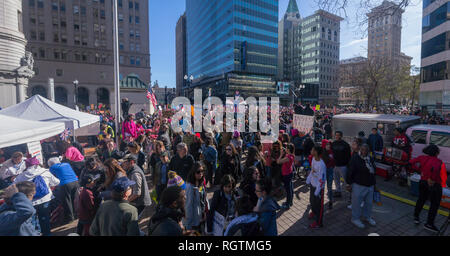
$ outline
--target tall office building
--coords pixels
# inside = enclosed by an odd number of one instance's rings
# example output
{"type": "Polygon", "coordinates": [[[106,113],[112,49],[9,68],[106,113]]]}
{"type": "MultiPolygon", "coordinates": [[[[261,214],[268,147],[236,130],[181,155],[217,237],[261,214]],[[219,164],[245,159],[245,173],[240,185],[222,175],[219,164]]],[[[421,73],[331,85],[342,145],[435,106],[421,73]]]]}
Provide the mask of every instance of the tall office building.
{"type": "MultiPolygon", "coordinates": [[[[194,75],[193,87],[202,88],[204,95],[208,93],[208,88],[212,88],[212,95],[223,97],[228,96],[234,96],[236,90],[244,97],[253,96],[258,97],[263,96],[268,97],[276,95],[274,78],[277,74],[278,28],[278,0],[255,1],[251,0],[214,0],[210,1],[194,0],[186,0],[187,50],[187,70],[188,76],[194,75]]],[[[189,92],[189,97],[193,96],[192,87],[189,92]]]]}
{"type": "Polygon", "coordinates": [[[367,14],[368,18],[368,59],[381,58],[395,66],[393,67],[409,66],[411,62],[412,58],[401,52],[401,41],[402,19],[402,14],[404,10],[394,3],[389,1],[383,1],[381,5],[372,9],[370,13],[367,14]]]}
{"type": "MultiPolygon", "coordinates": [[[[28,95],[40,94],[45,96],[49,95],[47,85],[49,77],[54,78],[55,94],[56,102],[70,106],[74,106],[75,92],[73,81],[78,79],[77,103],[84,106],[100,103],[111,105],[114,101],[113,52],[113,13],[112,0],[23,0],[24,33],[29,42],[27,48],[32,52],[35,60],[35,68],[36,76],[30,80],[28,95]]],[[[148,12],[148,1],[128,0],[118,0],[118,31],[120,56],[121,98],[128,97],[130,101],[135,103],[134,107],[148,103],[145,90],[150,81],[149,27],[148,12]]]]}
{"type": "Polygon", "coordinates": [[[420,105],[427,108],[428,111],[435,111],[446,116],[450,114],[450,81],[449,77],[450,69],[450,58],[448,54],[450,47],[448,41],[450,37],[450,28],[449,24],[450,16],[450,0],[441,1],[423,0],[423,7],[422,39],[421,66],[420,104],[420,105]]]}
{"type": "Polygon", "coordinates": [[[31,53],[25,51],[25,47],[27,43],[23,32],[22,19],[23,15],[22,10],[22,1],[18,0],[2,0],[0,6],[0,107],[3,108],[10,106],[25,100],[28,81],[33,75],[33,58],[31,53]]]}
{"type": "Polygon", "coordinates": [[[185,75],[187,75],[186,56],[186,16],[184,13],[179,19],[176,26],[176,95],[178,96],[182,95],[183,86],[184,88],[188,82],[184,78],[185,75]]]}
{"type": "Polygon", "coordinates": [[[288,6],[287,10],[283,18],[279,23],[278,28],[278,80],[287,81],[297,81],[301,80],[301,40],[301,18],[296,0],[290,0],[288,6]]]}
{"type": "Polygon", "coordinates": [[[318,10],[313,15],[303,18],[301,24],[301,52],[302,56],[301,63],[301,78],[302,83],[319,85],[319,102],[323,104],[332,104],[337,103],[339,96],[339,76],[340,34],[340,22],[344,19],[323,10],[318,10]]]}
{"type": "Polygon", "coordinates": [[[365,103],[365,98],[362,92],[361,87],[361,79],[358,79],[358,77],[363,71],[367,64],[367,58],[363,57],[357,57],[348,59],[341,60],[339,66],[339,104],[348,104],[352,105],[363,104],[365,103]]]}

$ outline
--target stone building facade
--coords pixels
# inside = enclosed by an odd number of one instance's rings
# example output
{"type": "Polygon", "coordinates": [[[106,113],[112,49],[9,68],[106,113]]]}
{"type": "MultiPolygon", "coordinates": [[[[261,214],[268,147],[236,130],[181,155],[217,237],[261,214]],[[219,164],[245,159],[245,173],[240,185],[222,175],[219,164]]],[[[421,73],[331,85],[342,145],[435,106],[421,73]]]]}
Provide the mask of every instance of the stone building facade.
{"type": "Polygon", "coordinates": [[[22,19],[23,15],[22,10],[22,1],[18,0],[1,0],[0,5],[0,107],[3,108],[16,104],[25,100],[28,81],[34,74],[32,70],[34,62],[31,53],[26,52],[25,48],[27,43],[23,31],[22,19]]]}

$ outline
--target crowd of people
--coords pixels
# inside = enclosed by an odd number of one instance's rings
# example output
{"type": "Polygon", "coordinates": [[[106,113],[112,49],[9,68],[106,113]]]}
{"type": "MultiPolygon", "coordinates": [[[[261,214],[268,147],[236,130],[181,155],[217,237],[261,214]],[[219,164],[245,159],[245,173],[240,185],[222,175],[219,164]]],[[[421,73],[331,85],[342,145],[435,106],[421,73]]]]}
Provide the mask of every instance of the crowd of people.
{"type": "MultiPolygon", "coordinates": [[[[19,151],[13,153],[2,165],[0,172],[0,188],[6,201],[0,206],[0,235],[51,235],[51,226],[69,224],[78,219],[77,234],[83,236],[138,236],[142,235],[159,236],[203,235],[226,236],[277,236],[277,211],[289,211],[294,202],[294,180],[300,167],[307,171],[305,181],[309,188],[311,211],[309,215],[311,220],[310,229],[316,229],[324,226],[325,194],[328,199],[328,209],[332,210],[335,199],[345,197],[352,212],[351,223],[362,229],[367,224],[375,226],[376,222],[372,217],[373,198],[376,191],[375,165],[373,153],[383,149],[383,141],[376,127],[366,139],[364,133],[356,135],[351,145],[343,140],[343,133],[339,131],[332,133],[331,121],[333,115],[346,110],[326,108],[316,112],[308,105],[280,109],[280,133],[277,142],[269,143],[260,140],[264,133],[235,132],[175,132],[170,124],[175,120],[160,111],[148,116],[143,109],[135,114],[125,113],[120,129],[115,129],[113,119],[107,115],[103,115],[95,153],[88,156],[83,146],[70,138],[63,140],[58,136],[42,141],[43,163],[34,157],[27,157],[19,151]],[[316,116],[314,131],[306,134],[292,127],[293,113],[316,116]],[[138,225],[145,211],[153,205],[155,211],[149,221],[147,230],[141,230],[138,225]],[[276,201],[284,196],[286,200],[281,206],[276,201]],[[115,145],[116,135],[120,138],[120,145],[115,145]],[[207,198],[210,191],[213,198],[207,198]]],[[[439,150],[431,146],[424,151],[426,156],[410,160],[412,164],[420,163],[422,172],[421,193],[415,212],[415,222],[419,223],[419,212],[431,194],[432,205],[425,227],[435,231],[434,221],[445,181],[436,172],[437,165],[442,164],[438,158],[439,150]]],[[[129,109],[131,103],[123,101],[121,106],[129,109]]]]}

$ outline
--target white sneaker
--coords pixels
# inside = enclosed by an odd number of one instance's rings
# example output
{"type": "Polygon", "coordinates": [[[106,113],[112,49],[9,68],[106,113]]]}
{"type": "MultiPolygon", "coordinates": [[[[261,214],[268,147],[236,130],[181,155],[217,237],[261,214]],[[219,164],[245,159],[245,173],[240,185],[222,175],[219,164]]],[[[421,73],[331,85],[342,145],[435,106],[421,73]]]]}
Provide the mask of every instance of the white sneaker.
{"type": "Polygon", "coordinates": [[[365,220],[372,226],[376,226],[376,222],[373,218],[369,218],[365,220]]]}
{"type": "Polygon", "coordinates": [[[356,226],[361,229],[364,229],[365,227],[365,226],[362,222],[361,220],[351,220],[352,223],[356,226]]]}
{"type": "Polygon", "coordinates": [[[346,207],[351,210],[352,210],[352,205],[351,204],[346,207]]]}

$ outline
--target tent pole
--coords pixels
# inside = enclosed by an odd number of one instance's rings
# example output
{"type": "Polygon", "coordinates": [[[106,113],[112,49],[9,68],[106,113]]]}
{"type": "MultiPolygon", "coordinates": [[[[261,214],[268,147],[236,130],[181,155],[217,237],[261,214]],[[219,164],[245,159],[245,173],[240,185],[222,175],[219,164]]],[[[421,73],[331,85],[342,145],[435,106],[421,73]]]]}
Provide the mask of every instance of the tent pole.
{"type": "Polygon", "coordinates": [[[119,125],[120,123],[120,115],[121,117],[120,108],[120,85],[119,76],[120,72],[119,67],[119,56],[118,33],[118,13],[117,0],[113,0],[113,33],[114,67],[114,80],[115,102],[115,130],[116,144],[119,145],[119,140],[118,132],[120,129],[119,125]]]}

